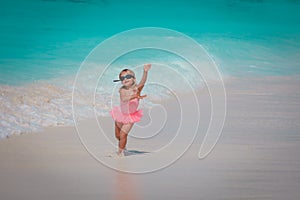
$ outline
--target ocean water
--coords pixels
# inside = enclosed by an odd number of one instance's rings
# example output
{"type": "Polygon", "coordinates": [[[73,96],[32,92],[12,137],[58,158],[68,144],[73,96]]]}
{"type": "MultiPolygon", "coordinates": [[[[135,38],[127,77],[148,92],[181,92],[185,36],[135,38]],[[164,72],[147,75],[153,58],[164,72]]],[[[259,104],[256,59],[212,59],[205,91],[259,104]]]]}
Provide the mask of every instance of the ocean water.
{"type": "MultiPolygon", "coordinates": [[[[154,0],[138,1],[104,0],[10,0],[0,2],[0,97],[1,103],[0,128],[0,139],[13,134],[41,130],[45,127],[52,126],[69,125],[73,124],[71,100],[74,81],[76,74],[82,63],[89,54],[97,45],[116,34],[131,29],[145,27],[160,27],[174,30],[183,33],[195,40],[204,47],[217,64],[221,74],[224,78],[250,76],[283,76],[296,75],[300,73],[300,0],[227,0],[219,1],[215,0],[207,1],[202,0],[188,1],[181,0],[175,1],[154,0]]],[[[179,90],[184,90],[169,72],[164,66],[169,66],[176,72],[182,73],[185,78],[190,79],[194,88],[201,87],[202,83],[194,75],[188,64],[178,56],[162,51],[141,50],[132,54],[120,57],[103,76],[101,87],[97,88],[96,105],[92,99],[85,99],[86,93],[94,92],[94,86],[89,84],[90,80],[96,78],[94,72],[105,67],[101,62],[86,62],[90,69],[83,75],[86,79],[86,85],[79,89],[82,95],[79,101],[82,109],[79,111],[82,118],[89,118],[86,111],[95,107],[98,115],[107,115],[109,110],[112,96],[111,88],[120,86],[110,81],[116,79],[120,70],[125,67],[134,68],[140,78],[142,64],[146,62],[154,63],[161,68],[153,69],[152,78],[159,77],[168,81],[169,85],[174,85],[179,90]]],[[[162,88],[153,85],[145,89],[145,93],[154,97],[141,106],[151,106],[151,100],[167,98],[162,88]]],[[[114,45],[107,53],[114,52],[114,45]]],[[[139,43],[140,39],[129,42],[139,43]]]]}

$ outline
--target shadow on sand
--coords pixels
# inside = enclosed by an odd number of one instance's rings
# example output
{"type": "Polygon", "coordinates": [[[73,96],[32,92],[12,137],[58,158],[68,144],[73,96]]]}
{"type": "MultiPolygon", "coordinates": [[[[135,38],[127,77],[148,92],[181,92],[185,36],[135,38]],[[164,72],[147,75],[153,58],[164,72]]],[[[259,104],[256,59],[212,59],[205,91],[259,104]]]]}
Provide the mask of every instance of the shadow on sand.
{"type": "Polygon", "coordinates": [[[125,150],[124,152],[124,156],[127,156],[138,155],[150,153],[150,152],[145,151],[133,150],[125,150]]]}

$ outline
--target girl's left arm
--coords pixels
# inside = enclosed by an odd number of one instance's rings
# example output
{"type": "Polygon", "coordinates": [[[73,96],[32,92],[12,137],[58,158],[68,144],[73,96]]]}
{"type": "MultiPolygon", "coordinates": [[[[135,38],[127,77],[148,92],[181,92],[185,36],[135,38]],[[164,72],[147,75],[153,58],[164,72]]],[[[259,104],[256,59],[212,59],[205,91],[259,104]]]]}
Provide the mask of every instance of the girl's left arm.
{"type": "Polygon", "coordinates": [[[142,78],[138,85],[137,85],[139,92],[140,93],[144,86],[147,79],[148,73],[149,69],[150,71],[151,65],[152,64],[145,64],[144,66],[144,70],[142,78]]]}

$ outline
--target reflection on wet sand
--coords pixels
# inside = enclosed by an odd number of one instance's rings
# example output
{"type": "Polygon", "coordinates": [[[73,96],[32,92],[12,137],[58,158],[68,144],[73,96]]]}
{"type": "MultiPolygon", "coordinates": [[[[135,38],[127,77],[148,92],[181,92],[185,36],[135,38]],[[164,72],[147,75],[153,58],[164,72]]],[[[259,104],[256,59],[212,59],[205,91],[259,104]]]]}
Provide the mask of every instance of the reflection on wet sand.
{"type": "MultiPolygon", "coordinates": [[[[139,196],[140,192],[139,193],[140,188],[139,188],[135,178],[135,175],[122,172],[119,172],[119,171],[115,173],[115,186],[113,190],[114,190],[114,200],[141,200],[141,197],[139,196]]],[[[126,164],[124,161],[125,160],[120,159],[120,160],[118,163],[120,168],[118,169],[124,169],[124,168],[126,164]]]]}

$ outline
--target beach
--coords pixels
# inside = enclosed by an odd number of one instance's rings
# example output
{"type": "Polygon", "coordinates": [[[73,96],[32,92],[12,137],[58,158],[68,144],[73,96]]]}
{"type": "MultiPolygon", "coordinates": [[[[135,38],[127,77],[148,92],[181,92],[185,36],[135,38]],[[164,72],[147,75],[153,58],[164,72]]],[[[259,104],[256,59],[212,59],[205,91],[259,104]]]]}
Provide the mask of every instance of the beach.
{"type": "MultiPolygon", "coordinates": [[[[74,127],[50,127],[43,131],[18,135],[0,140],[0,198],[5,200],[16,199],[32,200],[37,199],[126,199],[228,199],[283,199],[292,200],[299,199],[300,173],[300,138],[299,134],[300,126],[300,92],[299,88],[300,80],[299,76],[271,76],[267,77],[235,77],[225,81],[225,85],[227,97],[227,112],[224,126],[221,136],[212,152],[205,159],[198,159],[199,149],[204,135],[197,135],[189,149],[178,159],[168,166],[155,171],[136,174],[120,172],[105,165],[91,155],[82,144],[74,127]]],[[[129,137],[128,150],[133,153],[122,158],[108,157],[104,158],[117,163],[121,169],[132,164],[146,166],[158,162],[150,158],[152,154],[160,154],[152,150],[160,143],[155,144],[147,143],[147,139],[135,139],[129,137]]],[[[111,130],[111,138],[113,138],[113,122],[110,117],[99,117],[104,130],[111,130]]],[[[80,126],[88,132],[99,131],[98,127],[87,119],[80,126]]],[[[174,147],[170,147],[161,159],[166,159],[173,154],[174,147]]],[[[168,103],[170,110],[176,110],[176,104],[168,103]]],[[[151,118],[161,118],[159,114],[153,112],[151,118]]],[[[144,128],[144,134],[151,135],[150,129],[144,128]]],[[[102,145],[104,141],[95,141],[95,145],[102,145]]],[[[168,115],[168,119],[172,119],[173,115],[168,115]]],[[[190,127],[192,132],[195,127],[190,127]]],[[[167,105],[165,100],[162,104],[167,105]]]]}
{"type": "Polygon", "coordinates": [[[298,200],[300,184],[300,66],[300,1],[293,0],[219,0],[215,1],[199,0],[195,1],[177,0],[173,1],[75,0],[16,0],[0,2],[0,96],[0,200],[83,200],[154,200],[193,200],[298,200]],[[137,81],[141,80],[145,63],[152,64],[143,92],[148,97],[140,101],[139,107],[144,113],[141,121],[135,124],[129,135],[124,157],[116,157],[117,143],[114,133],[114,123],[109,113],[112,107],[120,105],[119,89],[123,84],[118,80],[120,71],[126,68],[134,71],[137,81]]]}

